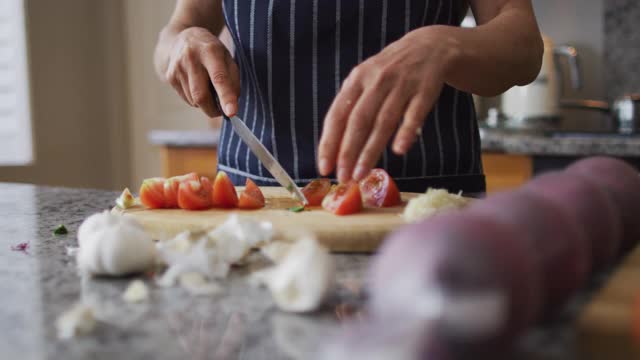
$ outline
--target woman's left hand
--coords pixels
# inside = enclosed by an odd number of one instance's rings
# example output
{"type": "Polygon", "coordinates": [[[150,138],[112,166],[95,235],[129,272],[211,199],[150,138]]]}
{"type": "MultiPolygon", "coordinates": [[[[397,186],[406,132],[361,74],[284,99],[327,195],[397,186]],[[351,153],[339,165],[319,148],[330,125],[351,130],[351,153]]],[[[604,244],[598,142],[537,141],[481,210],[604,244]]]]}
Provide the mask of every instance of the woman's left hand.
{"type": "Polygon", "coordinates": [[[398,155],[405,154],[413,144],[425,119],[440,95],[451,61],[455,56],[458,48],[454,40],[439,33],[437,25],[416,30],[411,32],[354,68],[344,82],[326,116],[318,154],[318,165],[320,173],[325,177],[336,168],[338,180],[342,182],[363,179],[376,164],[394,132],[398,129],[391,149],[398,155]]]}

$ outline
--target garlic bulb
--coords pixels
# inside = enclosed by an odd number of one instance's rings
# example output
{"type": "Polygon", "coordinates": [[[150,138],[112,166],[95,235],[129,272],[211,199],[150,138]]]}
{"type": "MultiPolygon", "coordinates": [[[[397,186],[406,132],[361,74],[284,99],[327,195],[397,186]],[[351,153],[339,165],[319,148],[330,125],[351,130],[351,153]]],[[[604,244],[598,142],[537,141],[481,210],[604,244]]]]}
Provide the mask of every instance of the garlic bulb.
{"type": "Polygon", "coordinates": [[[305,237],[293,244],[284,257],[276,266],[254,273],[255,279],[268,287],[278,307],[284,311],[295,312],[305,312],[312,311],[318,308],[328,293],[334,281],[334,265],[333,260],[327,249],[323,247],[313,238],[305,237]]]}
{"type": "Polygon", "coordinates": [[[79,249],[76,256],[78,269],[83,273],[95,275],[110,275],[117,276],[145,271],[154,265],[155,257],[155,247],[151,238],[136,221],[124,216],[110,213],[106,211],[91,216],[85,220],[78,230],[78,237],[79,249]]]}

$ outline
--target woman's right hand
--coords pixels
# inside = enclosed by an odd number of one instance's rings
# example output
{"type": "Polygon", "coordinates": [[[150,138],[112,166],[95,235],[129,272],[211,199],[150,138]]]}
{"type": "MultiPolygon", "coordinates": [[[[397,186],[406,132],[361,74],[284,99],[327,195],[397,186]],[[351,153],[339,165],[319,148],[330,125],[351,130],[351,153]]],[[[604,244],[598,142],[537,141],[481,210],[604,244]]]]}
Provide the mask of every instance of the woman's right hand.
{"type": "Polygon", "coordinates": [[[214,117],[222,115],[215,105],[210,89],[210,83],[212,83],[218,95],[225,114],[229,116],[235,115],[238,109],[238,99],[240,91],[239,71],[237,65],[225,46],[220,40],[207,29],[199,27],[190,27],[183,30],[176,36],[170,51],[165,78],[185,101],[192,106],[200,108],[207,116],[214,117]]]}

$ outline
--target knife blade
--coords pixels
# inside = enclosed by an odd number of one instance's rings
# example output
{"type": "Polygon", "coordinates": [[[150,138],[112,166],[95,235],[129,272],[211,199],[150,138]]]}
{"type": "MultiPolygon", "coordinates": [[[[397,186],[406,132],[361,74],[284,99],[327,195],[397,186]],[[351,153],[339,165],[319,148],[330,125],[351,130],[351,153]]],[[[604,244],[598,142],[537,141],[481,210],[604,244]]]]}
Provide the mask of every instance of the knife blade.
{"type": "Polygon", "coordinates": [[[239,117],[235,116],[229,118],[224,113],[217,94],[211,85],[211,90],[217,107],[223,115],[224,119],[230,122],[236,134],[240,137],[262,164],[271,174],[281,186],[282,186],[297,199],[305,205],[309,203],[304,195],[296,185],[293,180],[282,166],[264,146],[239,117]]]}

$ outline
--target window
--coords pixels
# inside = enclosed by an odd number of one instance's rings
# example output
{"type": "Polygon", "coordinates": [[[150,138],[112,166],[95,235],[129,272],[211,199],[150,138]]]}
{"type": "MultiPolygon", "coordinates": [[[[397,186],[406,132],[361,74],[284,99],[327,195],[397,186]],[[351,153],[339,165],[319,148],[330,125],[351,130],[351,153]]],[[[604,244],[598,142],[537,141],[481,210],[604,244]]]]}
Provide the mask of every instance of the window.
{"type": "Polygon", "coordinates": [[[0,0],[0,165],[27,165],[33,161],[33,152],[29,87],[24,0],[0,0]]]}

